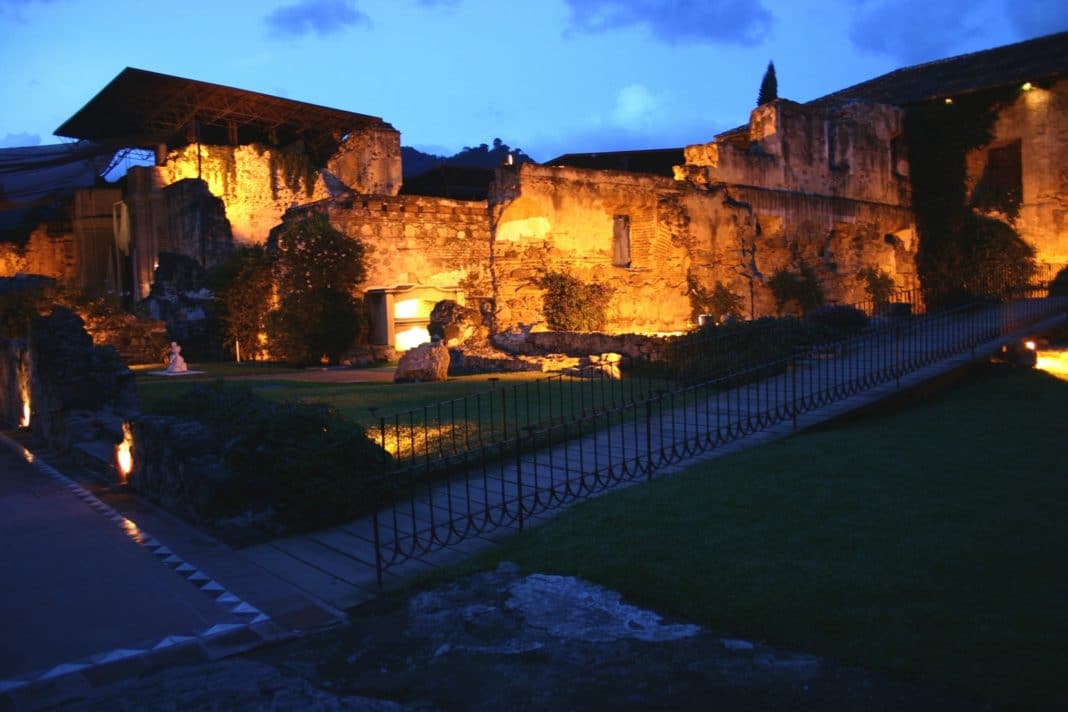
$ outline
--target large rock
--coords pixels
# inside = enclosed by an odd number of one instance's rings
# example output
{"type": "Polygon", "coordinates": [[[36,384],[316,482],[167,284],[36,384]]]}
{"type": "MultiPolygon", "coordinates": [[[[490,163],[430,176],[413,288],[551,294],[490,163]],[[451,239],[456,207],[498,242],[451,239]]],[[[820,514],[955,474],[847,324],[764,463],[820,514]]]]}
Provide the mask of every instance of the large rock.
{"type": "Polygon", "coordinates": [[[437,341],[418,346],[404,353],[401,357],[394,375],[394,382],[408,382],[443,381],[447,380],[450,360],[449,350],[442,341],[437,341]]]}
{"type": "Polygon", "coordinates": [[[436,304],[430,315],[428,328],[431,338],[441,340],[447,347],[452,348],[468,343],[484,343],[488,337],[488,330],[484,323],[483,315],[479,310],[463,306],[452,300],[442,300],[436,304]]]}

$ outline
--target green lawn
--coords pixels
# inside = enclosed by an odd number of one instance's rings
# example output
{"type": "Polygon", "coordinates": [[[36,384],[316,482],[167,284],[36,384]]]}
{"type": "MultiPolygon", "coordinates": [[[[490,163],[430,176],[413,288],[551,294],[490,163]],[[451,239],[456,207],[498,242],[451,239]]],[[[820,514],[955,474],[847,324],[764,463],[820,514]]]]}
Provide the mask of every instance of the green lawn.
{"type": "Polygon", "coordinates": [[[491,566],[500,560],[515,560],[527,570],[577,575],[620,591],[631,601],[729,634],[809,651],[953,691],[981,703],[1066,708],[1068,704],[1068,461],[1066,454],[1068,385],[1040,372],[1001,372],[926,404],[831,431],[801,435],[585,503],[483,555],[468,566],[491,566]]]}
{"type": "Polygon", "coordinates": [[[257,378],[244,381],[265,397],[277,400],[297,400],[331,405],[351,419],[368,426],[374,439],[381,439],[380,418],[387,418],[385,445],[395,455],[401,458],[442,447],[453,450],[466,450],[468,444],[487,443],[514,437],[517,429],[536,423],[544,425],[615,407],[638,398],[662,383],[645,379],[611,381],[596,379],[550,379],[542,372],[503,373],[453,377],[444,382],[395,384],[390,382],[324,383],[295,380],[298,370],[279,367],[249,367],[227,364],[193,368],[207,370],[206,375],[167,379],[140,374],[137,385],[142,410],[149,413],[163,412],[165,403],[199,383],[216,379],[241,380],[251,374],[257,378]]]}

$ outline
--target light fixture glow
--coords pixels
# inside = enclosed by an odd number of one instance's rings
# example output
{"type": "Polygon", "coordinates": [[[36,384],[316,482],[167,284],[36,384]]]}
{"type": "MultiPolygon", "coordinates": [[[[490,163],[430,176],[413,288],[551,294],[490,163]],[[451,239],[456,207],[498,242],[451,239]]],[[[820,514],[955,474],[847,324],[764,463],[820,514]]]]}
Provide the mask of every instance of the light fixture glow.
{"type": "Polygon", "coordinates": [[[133,468],[132,447],[133,439],[132,430],[129,423],[123,422],[123,441],[117,445],[115,454],[117,467],[119,472],[121,482],[125,484],[133,468]]]}
{"type": "Polygon", "coordinates": [[[397,332],[395,338],[395,349],[398,351],[406,351],[431,340],[428,330],[424,327],[413,327],[403,331],[397,332]]]}
{"type": "Polygon", "coordinates": [[[1036,343],[1033,339],[1024,341],[1024,345],[1027,350],[1034,351],[1036,350],[1036,343]]]}
{"type": "Polygon", "coordinates": [[[1021,90],[1025,92],[1027,92],[1031,91],[1034,87],[1032,83],[1030,82],[1026,82],[1021,85],[1021,90]]]}
{"type": "Polygon", "coordinates": [[[416,318],[419,314],[419,300],[414,298],[396,302],[394,306],[394,318],[399,319],[416,318]]]}
{"type": "Polygon", "coordinates": [[[945,105],[951,105],[954,103],[952,98],[950,97],[946,97],[944,101],[945,105]]]}

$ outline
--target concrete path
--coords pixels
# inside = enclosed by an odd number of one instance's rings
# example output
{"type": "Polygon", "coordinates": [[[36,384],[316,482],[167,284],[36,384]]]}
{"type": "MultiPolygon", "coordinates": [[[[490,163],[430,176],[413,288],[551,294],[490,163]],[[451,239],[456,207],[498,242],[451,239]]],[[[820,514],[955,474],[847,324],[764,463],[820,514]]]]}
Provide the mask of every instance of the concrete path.
{"type": "Polygon", "coordinates": [[[342,615],[260,568],[236,552],[133,497],[108,504],[5,436],[0,435],[0,565],[4,582],[0,592],[0,709],[6,697],[18,707],[49,706],[83,693],[85,689],[162,663],[197,662],[236,652],[304,630],[338,622],[342,615]]]}

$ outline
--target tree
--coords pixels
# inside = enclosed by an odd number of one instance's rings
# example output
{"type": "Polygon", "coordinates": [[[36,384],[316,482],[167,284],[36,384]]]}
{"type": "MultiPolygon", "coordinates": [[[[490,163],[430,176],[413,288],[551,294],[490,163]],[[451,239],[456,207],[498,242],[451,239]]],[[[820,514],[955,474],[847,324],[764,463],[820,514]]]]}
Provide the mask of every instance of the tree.
{"type": "Polygon", "coordinates": [[[260,351],[260,335],[265,333],[268,315],[270,311],[273,285],[273,259],[261,246],[251,246],[236,249],[226,261],[215,269],[211,277],[212,288],[215,293],[222,339],[224,346],[233,349],[237,360],[246,359],[255,359],[260,351]]]}
{"type": "Polygon", "coordinates": [[[757,103],[757,106],[761,106],[778,99],[776,71],[773,62],[770,60],[760,86],[757,103]]]}
{"type": "Polygon", "coordinates": [[[275,270],[280,304],[267,321],[269,346],[273,355],[293,363],[315,363],[324,358],[335,363],[358,337],[363,329],[361,302],[357,297],[359,284],[365,279],[364,248],[361,242],[336,230],[323,215],[314,215],[303,219],[286,222],[269,238],[268,249],[275,251],[275,270]]]}

